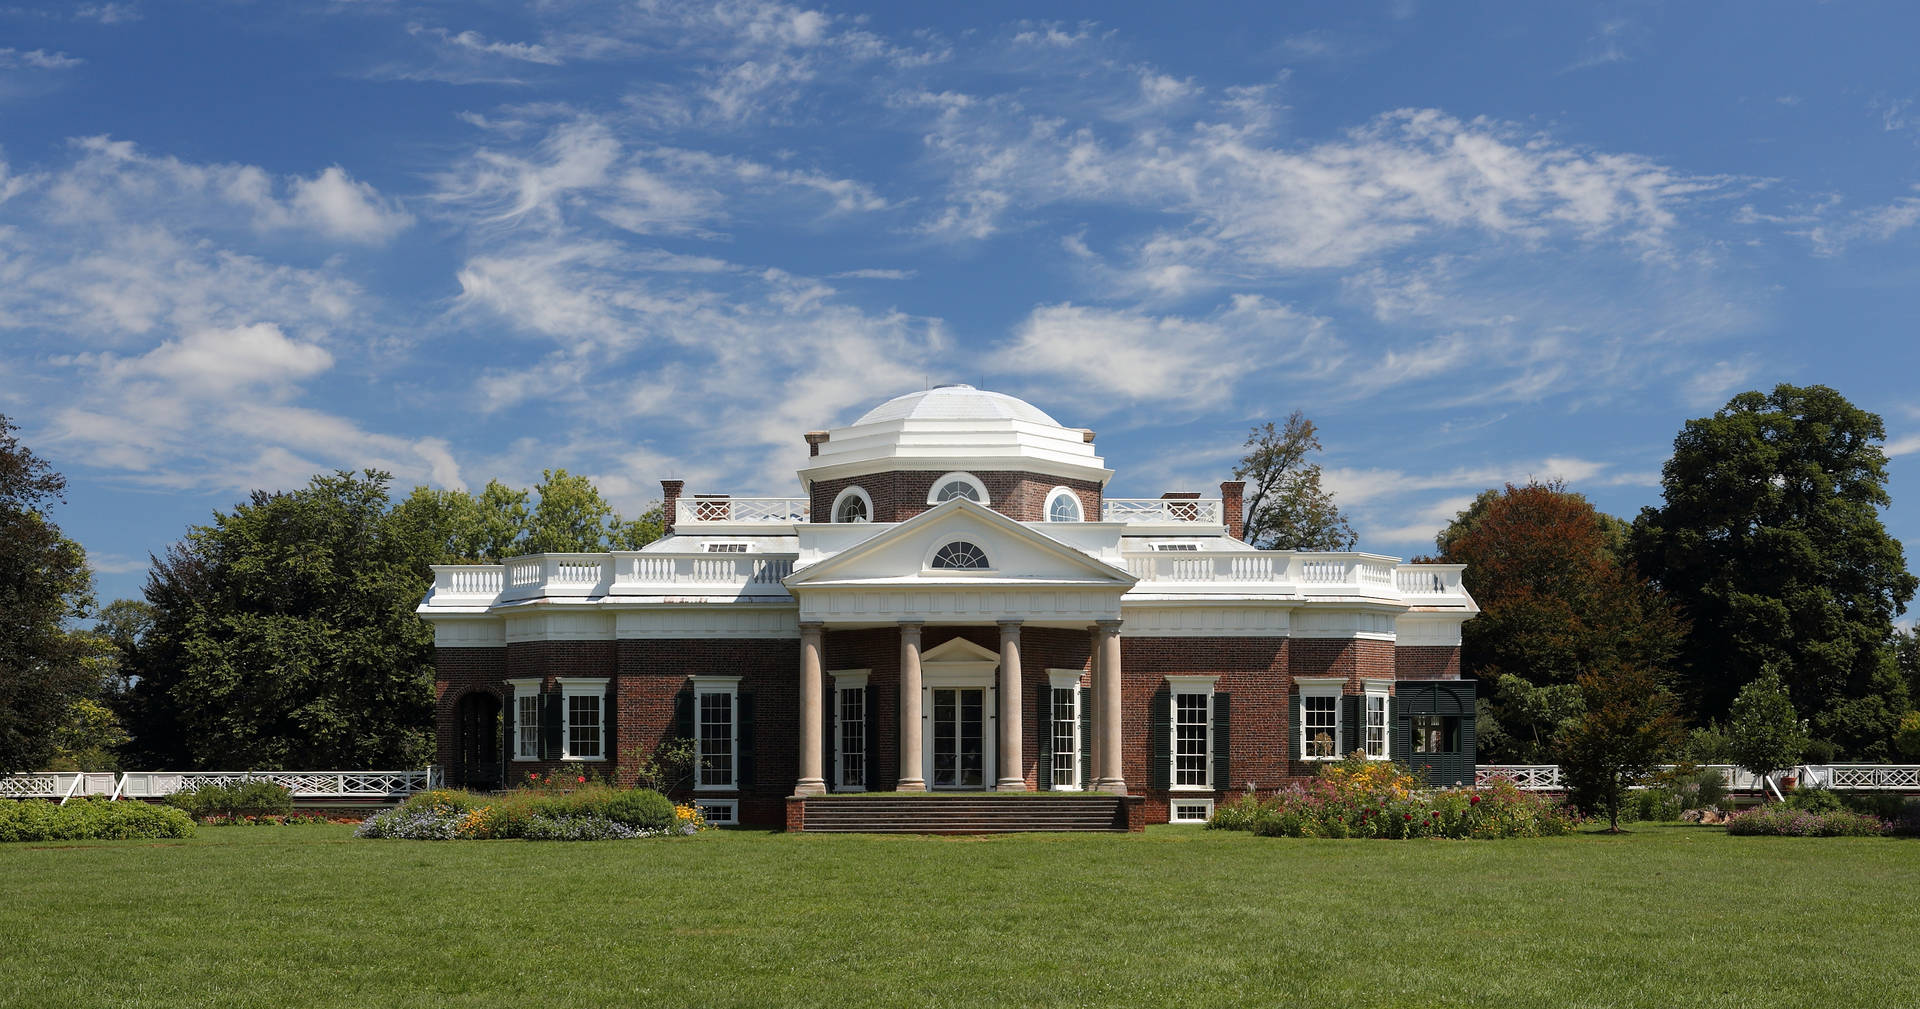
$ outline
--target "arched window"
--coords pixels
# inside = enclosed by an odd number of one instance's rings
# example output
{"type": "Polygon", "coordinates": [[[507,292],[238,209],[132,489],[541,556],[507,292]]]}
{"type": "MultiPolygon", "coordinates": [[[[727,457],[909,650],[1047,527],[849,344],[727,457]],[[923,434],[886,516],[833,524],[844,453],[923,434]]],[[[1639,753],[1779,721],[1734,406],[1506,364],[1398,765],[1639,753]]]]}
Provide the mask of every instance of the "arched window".
{"type": "Polygon", "coordinates": [[[1045,510],[1046,520],[1050,522],[1083,522],[1083,513],[1081,503],[1077,495],[1067,487],[1056,487],[1049,493],[1045,510]]]}
{"type": "Polygon", "coordinates": [[[928,505],[937,505],[956,498],[962,498],[984,505],[991,504],[983,482],[971,474],[963,472],[954,472],[945,475],[933,482],[927,501],[928,505]]]}
{"type": "Polygon", "coordinates": [[[983,550],[974,544],[966,541],[953,541],[942,546],[933,557],[931,567],[937,569],[985,569],[989,567],[988,560],[983,550]]]}
{"type": "Polygon", "coordinates": [[[831,513],[833,523],[863,523],[872,521],[873,513],[871,501],[867,493],[859,486],[851,486],[842,490],[836,498],[831,513]]]}

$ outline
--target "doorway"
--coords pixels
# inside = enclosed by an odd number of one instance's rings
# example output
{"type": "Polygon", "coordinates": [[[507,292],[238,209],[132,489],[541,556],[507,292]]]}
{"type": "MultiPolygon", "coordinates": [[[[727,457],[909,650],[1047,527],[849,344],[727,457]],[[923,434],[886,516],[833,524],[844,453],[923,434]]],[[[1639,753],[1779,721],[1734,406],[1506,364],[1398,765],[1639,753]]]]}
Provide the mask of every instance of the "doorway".
{"type": "Polygon", "coordinates": [[[490,693],[474,692],[461,697],[456,706],[457,745],[455,765],[451,770],[451,784],[459,787],[493,789],[499,787],[502,773],[500,738],[500,700],[490,693]]]}

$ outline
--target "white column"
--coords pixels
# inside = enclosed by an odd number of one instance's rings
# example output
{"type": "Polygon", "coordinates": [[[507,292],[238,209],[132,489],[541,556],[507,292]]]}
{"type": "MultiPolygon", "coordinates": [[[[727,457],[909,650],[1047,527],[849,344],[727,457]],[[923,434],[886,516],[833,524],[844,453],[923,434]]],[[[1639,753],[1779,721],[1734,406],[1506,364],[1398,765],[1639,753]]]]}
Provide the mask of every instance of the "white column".
{"type": "Polygon", "coordinates": [[[823,745],[822,728],[824,712],[822,656],[823,625],[819,623],[801,623],[800,627],[801,637],[801,663],[799,693],[799,777],[794,795],[821,795],[827,791],[823,775],[822,762],[823,745]]]}
{"type": "Polygon", "coordinates": [[[1023,770],[1022,673],[1020,655],[1020,620],[999,621],[1001,648],[998,717],[998,755],[1000,770],[996,791],[1027,791],[1023,770]]]}
{"type": "Polygon", "coordinates": [[[1105,728],[1098,715],[1102,709],[1103,681],[1100,667],[1099,626],[1093,625],[1088,627],[1090,649],[1089,670],[1089,694],[1087,700],[1090,709],[1086,714],[1089,731],[1088,736],[1081,744],[1087,748],[1086,766],[1091,769],[1087,779],[1080,782],[1081,790],[1092,791],[1101,766],[1101,738],[1105,728]]]}
{"type": "Polygon", "coordinates": [[[900,750],[898,791],[923,792],[927,790],[923,769],[921,635],[923,625],[919,622],[903,622],[899,625],[901,643],[899,689],[899,730],[900,750]]]}
{"type": "Polygon", "coordinates": [[[1095,790],[1122,795],[1127,793],[1122,767],[1122,693],[1123,677],[1119,633],[1121,622],[1117,620],[1099,621],[1097,639],[1100,658],[1101,680],[1104,686],[1096,715],[1101,728],[1100,766],[1096,770],[1095,790]]]}

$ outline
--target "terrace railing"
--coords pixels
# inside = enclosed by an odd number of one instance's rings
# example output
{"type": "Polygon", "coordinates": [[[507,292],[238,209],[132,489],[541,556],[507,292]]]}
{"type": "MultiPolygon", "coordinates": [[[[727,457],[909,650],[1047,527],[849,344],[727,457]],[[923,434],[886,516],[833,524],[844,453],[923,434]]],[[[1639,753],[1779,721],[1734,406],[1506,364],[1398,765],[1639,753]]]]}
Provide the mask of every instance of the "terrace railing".
{"type": "Polygon", "coordinates": [[[114,799],[149,799],[209,784],[231,784],[249,781],[270,781],[288,788],[295,799],[365,799],[392,800],[444,785],[443,770],[435,766],[417,770],[385,771],[275,771],[89,772],[32,772],[0,776],[0,798],[41,798],[65,801],[80,796],[102,796],[114,799]]]}
{"type": "Polygon", "coordinates": [[[1462,596],[1461,565],[1399,564],[1392,558],[1364,554],[1279,551],[1239,551],[1210,553],[1177,551],[1128,551],[1123,554],[1128,572],[1143,582],[1179,587],[1174,591],[1200,589],[1210,585],[1245,587],[1266,585],[1316,593],[1329,592],[1408,597],[1462,596]]]}
{"type": "Polygon", "coordinates": [[[1223,507],[1221,499],[1187,498],[1127,499],[1122,498],[1107,498],[1103,500],[1102,515],[1104,521],[1138,524],[1223,524],[1223,507]]]}
{"type": "MultiPolygon", "coordinates": [[[[1874,765],[1860,764],[1804,765],[1763,777],[1743,768],[1729,764],[1709,764],[1700,768],[1719,772],[1730,791],[1742,793],[1780,792],[1782,778],[1793,777],[1806,787],[1854,791],[1899,791],[1920,792],[1920,765],[1874,765]]],[[[1486,785],[1500,779],[1510,779],[1523,791],[1564,791],[1567,786],[1558,765],[1480,765],[1476,768],[1475,785],[1486,785]]],[[[1671,769],[1676,765],[1661,765],[1661,769],[1671,769]]]]}
{"type": "Polygon", "coordinates": [[[676,503],[675,514],[676,527],[681,525],[707,523],[756,524],[763,525],[791,525],[809,522],[810,502],[808,498],[697,497],[679,499],[676,503]]]}

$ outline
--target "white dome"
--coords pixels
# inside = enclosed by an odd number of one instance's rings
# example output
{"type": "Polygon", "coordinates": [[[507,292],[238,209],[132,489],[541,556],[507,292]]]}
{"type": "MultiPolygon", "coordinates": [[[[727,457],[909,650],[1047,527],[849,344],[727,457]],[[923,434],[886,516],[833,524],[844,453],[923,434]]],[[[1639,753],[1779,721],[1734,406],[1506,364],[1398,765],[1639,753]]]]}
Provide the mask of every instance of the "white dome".
{"type": "Polygon", "coordinates": [[[954,384],[901,395],[874,407],[850,425],[809,438],[815,452],[800,473],[805,484],[820,479],[890,471],[921,470],[981,472],[996,471],[1035,472],[1104,483],[1112,475],[1095,452],[1089,435],[1081,429],[1064,427],[1041,409],[1010,395],[954,384]]]}
{"type": "Polygon", "coordinates": [[[911,420],[1021,420],[1056,427],[1062,426],[1042,410],[1018,398],[1001,393],[976,389],[968,384],[949,384],[896,397],[870,410],[854,422],[854,426],[880,422],[911,420]]]}

